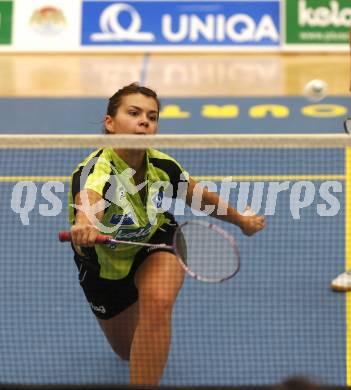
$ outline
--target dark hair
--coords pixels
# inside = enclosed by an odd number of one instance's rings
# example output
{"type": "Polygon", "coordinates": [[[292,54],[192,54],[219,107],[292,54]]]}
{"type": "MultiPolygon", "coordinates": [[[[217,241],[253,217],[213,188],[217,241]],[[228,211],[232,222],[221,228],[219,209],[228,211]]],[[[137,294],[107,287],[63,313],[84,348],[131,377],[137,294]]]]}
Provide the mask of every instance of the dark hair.
{"type": "Polygon", "coordinates": [[[161,105],[156,92],[149,88],[140,85],[134,82],[134,83],[125,86],[117,91],[114,95],[109,98],[109,103],[108,103],[106,115],[113,117],[115,116],[118,108],[121,105],[123,97],[131,94],[135,94],[139,93],[152,98],[156,101],[159,113],[161,105]]]}

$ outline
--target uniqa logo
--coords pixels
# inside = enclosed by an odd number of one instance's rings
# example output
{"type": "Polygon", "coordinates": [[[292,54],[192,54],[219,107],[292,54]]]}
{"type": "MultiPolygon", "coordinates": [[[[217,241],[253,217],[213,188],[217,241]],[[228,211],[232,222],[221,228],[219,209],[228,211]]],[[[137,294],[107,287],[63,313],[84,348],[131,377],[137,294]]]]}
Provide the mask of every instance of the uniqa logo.
{"type": "MultiPolygon", "coordinates": [[[[279,35],[273,20],[269,14],[264,15],[257,21],[247,14],[234,14],[229,16],[222,14],[209,14],[202,18],[195,14],[180,14],[177,21],[169,14],[163,14],[161,20],[161,29],[164,38],[170,42],[177,43],[187,39],[194,42],[198,41],[202,38],[210,42],[214,41],[221,42],[227,39],[237,42],[256,41],[260,41],[263,39],[269,39],[274,42],[279,42],[279,35]]],[[[91,40],[96,42],[107,41],[135,41],[150,42],[155,41],[155,35],[150,32],[144,32],[140,31],[142,22],[142,18],[136,9],[130,5],[121,3],[111,5],[104,10],[100,17],[100,26],[101,32],[91,34],[91,40]],[[120,17],[122,12],[129,13],[129,26],[122,26],[120,22],[120,17]]]]}
{"type": "Polygon", "coordinates": [[[329,8],[325,6],[321,6],[316,8],[308,7],[306,0],[299,0],[298,7],[298,24],[301,26],[309,26],[313,27],[317,26],[322,27],[330,26],[331,25],[337,27],[342,26],[347,27],[351,27],[351,8],[346,8],[340,9],[340,5],[338,1],[332,0],[329,3],[329,8]]]}
{"type": "Polygon", "coordinates": [[[155,40],[154,34],[147,32],[141,32],[141,18],[139,14],[135,9],[135,8],[127,4],[113,4],[105,9],[100,16],[100,25],[101,33],[95,33],[91,35],[92,41],[105,41],[109,40],[114,41],[139,41],[150,42],[155,40]],[[122,12],[126,12],[129,13],[130,19],[130,25],[125,29],[119,22],[119,17],[122,12]]]}
{"type": "Polygon", "coordinates": [[[246,14],[235,14],[228,17],[222,14],[207,14],[203,21],[198,15],[193,14],[189,15],[184,14],[179,16],[178,25],[178,31],[172,31],[173,20],[171,15],[165,14],[162,19],[162,29],[164,37],[171,42],[179,42],[188,38],[190,41],[195,42],[204,37],[209,42],[217,41],[222,42],[228,39],[234,42],[260,41],[264,39],[269,39],[275,42],[279,42],[279,35],[272,19],[269,15],[264,15],[257,23],[253,18],[246,14]]]}

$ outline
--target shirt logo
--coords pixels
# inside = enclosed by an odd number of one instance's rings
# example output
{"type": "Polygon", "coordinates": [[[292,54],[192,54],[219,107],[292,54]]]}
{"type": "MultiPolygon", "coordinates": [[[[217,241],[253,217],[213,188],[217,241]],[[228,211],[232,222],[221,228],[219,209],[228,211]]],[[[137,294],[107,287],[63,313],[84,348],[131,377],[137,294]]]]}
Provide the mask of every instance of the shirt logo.
{"type": "Polygon", "coordinates": [[[121,189],[119,195],[119,201],[120,201],[125,198],[126,198],[126,193],[124,189],[121,189]]]}
{"type": "Polygon", "coordinates": [[[110,218],[110,223],[116,225],[131,225],[135,224],[132,214],[128,213],[129,214],[125,214],[119,215],[121,214],[116,214],[112,215],[111,220],[110,218]]]}
{"type": "Polygon", "coordinates": [[[149,235],[151,231],[153,226],[149,224],[144,227],[138,228],[139,229],[128,230],[124,230],[122,229],[118,230],[117,234],[115,238],[117,239],[126,240],[138,241],[142,241],[149,235]]]}
{"type": "Polygon", "coordinates": [[[159,192],[154,196],[152,201],[155,206],[157,209],[161,208],[164,195],[163,188],[161,187],[159,192]]]}

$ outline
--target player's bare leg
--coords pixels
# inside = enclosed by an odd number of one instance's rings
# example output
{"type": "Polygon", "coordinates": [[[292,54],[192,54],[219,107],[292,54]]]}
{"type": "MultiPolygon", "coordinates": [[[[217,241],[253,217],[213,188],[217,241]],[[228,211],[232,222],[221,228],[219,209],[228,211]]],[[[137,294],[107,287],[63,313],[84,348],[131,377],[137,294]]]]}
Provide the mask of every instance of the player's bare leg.
{"type": "Polygon", "coordinates": [[[123,360],[129,360],[130,356],[130,350],[134,334],[138,319],[138,303],[135,303],[111,319],[107,320],[98,319],[98,322],[111,346],[115,353],[119,355],[123,360]]]}
{"type": "Polygon", "coordinates": [[[173,306],[184,279],[184,272],[173,254],[165,252],[156,252],[148,257],[136,273],[136,283],[139,293],[139,319],[137,327],[135,331],[131,350],[130,361],[130,372],[131,384],[138,384],[149,385],[158,384],[167,361],[171,338],[171,326],[173,306]]]}

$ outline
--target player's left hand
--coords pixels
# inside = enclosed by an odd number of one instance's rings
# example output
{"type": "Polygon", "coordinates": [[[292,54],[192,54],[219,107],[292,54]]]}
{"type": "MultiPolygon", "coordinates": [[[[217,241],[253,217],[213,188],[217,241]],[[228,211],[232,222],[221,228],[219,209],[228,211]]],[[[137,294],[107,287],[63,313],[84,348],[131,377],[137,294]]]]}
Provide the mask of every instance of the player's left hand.
{"type": "Polygon", "coordinates": [[[265,228],[266,224],[266,220],[264,216],[262,216],[256,215],[250,207],[246,207],[242,215],[241,221],[239,225],[242,231],[245,235],[250,236],[265,228]]]}

